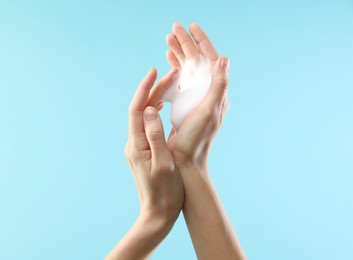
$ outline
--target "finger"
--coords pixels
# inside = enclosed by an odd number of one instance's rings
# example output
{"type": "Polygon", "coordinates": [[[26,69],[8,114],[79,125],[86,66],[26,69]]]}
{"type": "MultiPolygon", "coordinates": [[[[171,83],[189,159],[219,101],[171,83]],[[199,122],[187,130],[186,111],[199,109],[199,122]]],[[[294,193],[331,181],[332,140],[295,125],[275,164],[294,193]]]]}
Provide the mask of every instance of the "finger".
{"type": "Polygon", "coordinates": [[[173,31],[184,53],[186,58],[198,58],[200,54],[200,53],[197,47],[187,31],[186,31],[180,23],[174,23],[173,26],[173,31]]]}
{"type": "Polygon", "coordinates": [[[172,50],[168,50],[166,53],[166,55],[168,62],[171,67],[180,67],[180,66],[179,62],[177,58],[172,50]]]}
{"type": "Polygon", "coordinates": [[[130,104],[130,108],[131,112],[136,112],[140,111],[140,112],[144,110],[148,97],[151,88],[152,88],[153,84],[155,81],[157,76],[157,72],[155,68],[152,68],[147,74],[145,78],[141,81],[139,86],[130,104]]]}
{"type": "Polygon", "coordinates": [[[157,105],[156,109],[158,110],[156,111],[161,111],[164,105],[164,103],[159,103],[161,104],[157,105]]]}
{"type": "Polygon", "coordinates": [[[194,23],[190,25],[189,30],[193,38],[202,54],[207,57],[212,61],[216,61],[219,57],[217,52],[213,45],[206,34],[204,32],[196,23],[194,23]]]}
{"type": "Polygon", "coordinates": [[[210,87],[203,102],[207,107],[213,107],[221,109],[223,101],[225,97],[227,88],[228,88],[228,77],[229,63],[229,59],[225,57],[221,57],[223,58],[218,59],[214,68],[212,72],[212,78],[210,87]]]}
{"type": "Polygon", "coordinates": [[[184,60],[185,60],[185,56],[183,51],[178,41],[175,36],[176,35],[170,34],[168,34],[166,38],[166,41],[168,45],[175,55],[180,65],[183,64],[184,60]]]}
{"type": "Polygon", "coordinates": [[[220,119],[221,124],[222,123],[224,118],[226,115],[228,111],[230,106],[230,102],[228,98],[227,91],[225,93],[224,100],[222,104],[220,119]]]}
{"type": "Polygon", "coordinates": [[[168,150],[164,134],[163,125],[159,115],[156,109],[150,106],[148,106],[144,111],[144,126],[146,135],[151,151],[152,154],[152,158],[157,159],[163,157],[168,150]]]}
{"type": "Polygon", "coordinates": [[[159,81],[156,85],[151,92],[151,93],[147,102],[147,105],[150,106],[157,107],[162,99],[165,93],[171,85],[173,81],[173,77],[176,75],[179,70],[178,67],[173,67],[168,74],[159,81]]]}
{"type": "Polygon", "coordinates": [[[223,109],[223,113],[224,117],[228,112],[230,107],[230,102],[226,91],[226,95],[223,109]]]}
{"type": "Polygon", "coordinates": [[[157,76],[157,73],[156,69],[152,68],[141,82],[130,104],[129,109],[129,134],[133,136],[144,134],[144,131],[142,115],[148,99],[149,93],[157,76]]]}
{"type": "Polygon", "coordinates": [[[169,135],[167,143],[168,142],[169,143],[175,136],[176,132],[173,126],[172,128],[169,135]]]}
{"type": "Polygon", "coordinates": [[[176,136],[175,132],[176,133],[174,128],[173,127],[168,137],[167,144],[167,146],[170,152],[171,151],[174,149],[175,139],[175,134],[176,136]]]}

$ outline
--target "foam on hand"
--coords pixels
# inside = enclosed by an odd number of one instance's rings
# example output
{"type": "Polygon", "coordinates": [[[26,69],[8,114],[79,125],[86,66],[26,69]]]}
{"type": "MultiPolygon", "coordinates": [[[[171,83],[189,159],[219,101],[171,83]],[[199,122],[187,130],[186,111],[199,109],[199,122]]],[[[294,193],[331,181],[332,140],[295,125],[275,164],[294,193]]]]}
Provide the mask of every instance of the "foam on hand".
{"type": "Polygon", "coordinates": [[[177,131],[186,117],[202,100],[205,96],[210,86],[211,80],[211,64],[206,58],[201,55],[199,59],[186,59],[182,65],[181,63],[181,68],[177,75],[175,76],[171,85],[162,98],[161,102],[171,102],[171,123],[177,131]]]}

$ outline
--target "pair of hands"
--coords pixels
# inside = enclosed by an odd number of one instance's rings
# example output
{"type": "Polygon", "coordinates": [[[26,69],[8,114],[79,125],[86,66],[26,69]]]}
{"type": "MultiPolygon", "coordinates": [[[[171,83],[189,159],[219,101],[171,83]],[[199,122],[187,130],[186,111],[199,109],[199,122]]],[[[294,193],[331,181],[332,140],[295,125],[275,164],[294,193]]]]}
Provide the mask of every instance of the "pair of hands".
{"type": "Polygon", "coordinates": [[[229,102],[226,92],[228,85],[228,77],[229,59],[220,57],[207,36],[197,24],[192,24],[189,29],[191,35],[177,22],[173,27],[173,33],[167,36],[166,41],[170,48],[167,52],[167,58],[172,70],[154,85],[158,72],[152,68],[141,82],[134,96],[129,108],[129,136],[125,151],[138,191],[142,217],[159,219],[168,223],[174,223],[183,207],[184,197],[183,180],[179,172],[180,168],[195,167],[206,173],[208,154],[212,141],[218,130],[229,107],[229,102]],[[162,106],[158,102],[172,82],[173,77],[185,59],[198,59],[202,55],[212,63],[212,81],[208,92],[203,100],[186,118],[177,133],[173,127],[166,142],[162,123],[158,113],[162,106]]]}
{"type": "Polygon", "coordinates": [[[207,36],[196,23],[189,27],[190,34],[177,22],[173,27],[173,34],[169,34],[166,39],[170,48],[167,52],[167,58],[171,68],[170,72],[155,84],[157,73],[156,69],[151,69],[138,87],[129,107],[129,135],[127,144],[125,148],[125,154],[130,166],[137,187],[140,204],[140,215],[133,226],[105,259],[146,259],[164,238],[168,234],[182,210],[198,259],[246,259],[216,191],[209,177],[207,162],[211,144],[222,123],[223,119],[229,108],[229,102],[227,96],[229,60],[224,57],[220,58],[207,36]],[[198,59],[202,55],[210,61],[212,75],[211,84],[207,93],[200,104],[185,118],[177,132],[173,128],[166,141],[163,126],[158,112],[164,105],[159,102],[171,84],[174,76],[186,59],[198,59]]]}

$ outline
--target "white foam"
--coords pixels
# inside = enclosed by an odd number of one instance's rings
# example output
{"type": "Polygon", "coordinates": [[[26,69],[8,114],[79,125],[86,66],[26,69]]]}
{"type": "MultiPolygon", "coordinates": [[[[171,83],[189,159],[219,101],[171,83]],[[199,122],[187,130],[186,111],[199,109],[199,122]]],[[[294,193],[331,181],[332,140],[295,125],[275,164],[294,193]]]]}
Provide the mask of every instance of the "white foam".
{"type": "Polygon", "coordinates": [[[171,85],[162,98],[161,102],[171,102],[171,123],[177,131],[186,117],[202,100],[206,94],[210,86],[211,80],[211,64],[205,57],[202,56],[198,59],[186,59],[177,75],[175,76],[171,85]]]}

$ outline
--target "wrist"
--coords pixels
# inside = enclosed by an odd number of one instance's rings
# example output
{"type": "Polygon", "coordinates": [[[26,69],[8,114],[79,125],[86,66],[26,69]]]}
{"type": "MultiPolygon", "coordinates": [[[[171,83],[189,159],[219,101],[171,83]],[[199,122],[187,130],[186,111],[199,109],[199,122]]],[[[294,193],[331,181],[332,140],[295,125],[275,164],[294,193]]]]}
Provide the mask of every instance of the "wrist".
{"type": "Polygon", "coordinates": [[[173,226],[177,219],[179,215],[180,211],[176,214],[173,215],[169,214],[164,214],[152,212],[142,211],[139,216],[137,222],[141,223],[143,226],[147,226],[150,227],[150,231],[153,232],[161,232],[161,233],[165,232],[169,232],[169,231],[173,226]]]}
{"type": "Polygon", "coordinates": [[[207,146],[203,146],[196,149],[188,152],[179,150],[175,148],[171,150],[175,164],[180,173],[187,171],[189,172],[190,170],[204,173],[208,172],[208,157],[209,145],[207,146]]]}
{"type": "Polygon", "coordinates": [[[175,160],[175,164],[179,171],[181,175],[187,174],[191,172],[193,173],[197,173],[203,175],[208,175],[208,168],[207,159],[186,158],[182,160],[175,160]]]}
{"type": "Polygon", "coordinates": [[[157,216],[153,216],[148,214],[140,214],[133,226],[124,237],[108,255],[106,256],[105,260],[122,259],[148,259],[148,257],[167,235],[172,227],[174,223],[172,223],[163,218],[157,216]]]}

